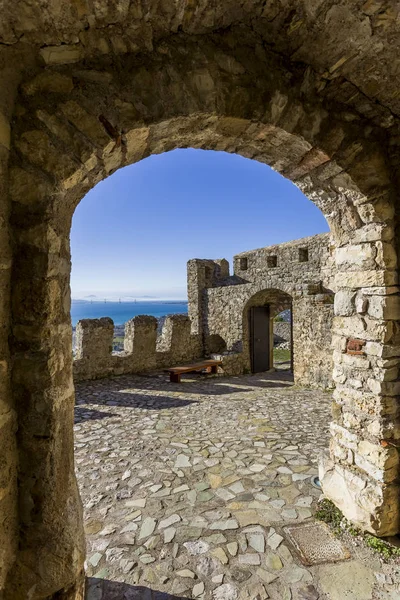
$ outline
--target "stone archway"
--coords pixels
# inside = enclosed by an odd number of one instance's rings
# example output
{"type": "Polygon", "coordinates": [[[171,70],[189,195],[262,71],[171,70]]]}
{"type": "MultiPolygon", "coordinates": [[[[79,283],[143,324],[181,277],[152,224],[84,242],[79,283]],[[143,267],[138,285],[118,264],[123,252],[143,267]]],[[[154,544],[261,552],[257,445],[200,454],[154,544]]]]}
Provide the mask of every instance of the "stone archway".
{"type": "MultiPolygon", "coordinates": [[[[333,64],[335,42],[327,44],[324,26],[314,27],[315,12],[271,14],[255,1],[248,8],[210,11],[185,8],[179,11],[167,2],[162,8],[132,11],[120,4],[90,13],[86,6],[49,12],[59,36],[55,41],[34,9],[24,18],[14,16],[6,23],[2,78],[6,83],[0,118],[1,188],[3,192],[2,225],[4,299],[2,328],[4,404],[2,419],[5,463],[2,501],[6,515],[1,534],[5,559],[0,584],[8,598],[44,598],[60,592],[59,597],[80,597],[83,562],[83,540],[80,503],[73,468],[72,434],[73,390],[69,303],[69,228],[74,207],[88,190],[113,171],[153,153],[186,146],[225,150],[266,162],[296,183],[326,214],[336,245],[336,285],[334,333],[335,403],[330,462],[324,464],[323,491],[356,523],[382,536],[399,532],[399,459],[396,445],[400,436],[397,398],[399,305],[395,235],[396,174],[389,171],[397,149],[388,132],[395,120],[389,109],[368,99],[368,85],[378,87],[368,74],[368,55],[353,78],[366,92],[362,102],[352,83],[342,87],[333,76],[350,57],[333,64]],[[288,35],[307,21],[314,37],[306,35],[295,65],[289,60],[294,49],[288,35]],[[267,45],[282,17],[288,21],[272,50],[267,45]],[[308,38],[322,45],[328,49],[322,58],[308,48],[308,38]],[[324,78],[315,65],[330,69],[324,78]]],[[[360,20],[344,5],[348,25],[363,48],[369,45],[366,18],[360,20]]],[[[331,6],[325,7],[318,23],[342,23],[331,6]]],[[[396,110],[395,94],[382,97],[396,110]]]]}
{"type": "Polygon", "coordinates": [[[243,350],[245,366],[248,371],[255,372],[254,365],[254,337],[251,324],[251,312],[253,308],[259,308],[268,307],[268,315],[265,316],[265,321],[268,317],[269,323],[264,324],[265,329],[268,333],[269,337],[269,343],[268,345],[269,357],[264,361],[269,370],[273,368],[273,324],[274,317],[284,310],[292,308],[292,298],[288,293],[281,290],[271,288],[258,291],[247,301],[243,311],[243,350]]]}

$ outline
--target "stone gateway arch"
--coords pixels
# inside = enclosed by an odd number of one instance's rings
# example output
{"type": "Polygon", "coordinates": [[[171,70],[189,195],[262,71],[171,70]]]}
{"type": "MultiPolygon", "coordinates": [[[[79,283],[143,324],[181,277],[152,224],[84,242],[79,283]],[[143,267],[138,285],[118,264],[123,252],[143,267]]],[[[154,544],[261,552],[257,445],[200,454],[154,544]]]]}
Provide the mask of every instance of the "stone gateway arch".
{"type": "Polygon", "coordinates": [[[3,0],[0,9],[0,242],[1,246],[0,409],[0,591],[5,600],[82,599],[84,540],[80,501],[74,472],[72,423],[74,402],[70,317],[70,262],[69,233],[73,211],[88,190],[117,169],[155,153],[183,147],[223,150],[264,162],[295,182],[327,217],[335,244],[335,315],[333,323],[333,361],[336,380],[330,463],[325,465],[324,492],[337,503],[346,516],[365,529],[382,536],[399,533],[399,369],[400,349],[397,233],[399,208],[400,105],[398,63],[400,28],[399,8],[393,2],[288,0],[259,1],[97,0],[42,0],[14,2],[3,0]]]}

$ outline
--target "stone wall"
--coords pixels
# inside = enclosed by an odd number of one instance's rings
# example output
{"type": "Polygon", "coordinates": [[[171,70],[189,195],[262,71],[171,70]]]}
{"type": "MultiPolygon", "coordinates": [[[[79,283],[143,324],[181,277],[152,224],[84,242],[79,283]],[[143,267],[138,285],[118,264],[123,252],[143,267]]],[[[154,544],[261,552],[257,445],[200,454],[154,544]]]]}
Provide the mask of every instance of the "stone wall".
{"type": "MultiPolygon", "coordinates": [[[[2,91],[0,95],[0,458],[0,598],[4,588],[7,575],[15,559],[18,543],[18,503],[17,470],[18,459],[16,434],[17,430],[17,416],[14,399],[11,393],[11,367],[9,343],[11,331],[10,299],[12,255],[9,219],[11,209],[8,192],[8,165],[11,140],[11,121],[18,80],[18,73],[10,71],[4,56],[0,54],[0,87],[2,91]]],[[[11,49],[7,54],[11,54],[11,49]]]]}
{"type": "Polygon", "coordinates": [[[273,318],[285,309],[293,309],[293,326],[294,376],[297,384],[327,388],[332,386],[331,332],[333,313],[333,293],[325,289],[324,284],[332,285],[334,274],[332,260],[332,244],[329,233],[244,253],[234,257],[235,275],[229,276],[229,263],[225,260],[192,259],[188,263],[188,315],[173,315],[166,318],[160,336],[157,336],[157,320],[153,317],[139,315],[125,324],[124,352],[112,353],[113,323],[109,318],[79,321],[76,328],[76,359],[74,363],[74,380],[92,379],[129,373],[145,372],[186,362],[205,356],[218,356],[223,362],[222,374],[235,375],[251,370],[248,322],[248,311],[251,306],[258,306],[268,303],[271,309],[271,333],[280,331],[289,342],[291,338],[291,323],[274,323],[273,318]],[[269,257],[276,259],[274,266],[268,266],[269,257]],[[244,269],[243,256],[247,262],[244,269]]]}
{"type": "Polygon", "coordinates": [[[294,380],[304,386],[325,388],[330,388],[334,386],[332,375],[333,366],[331,342],[334,311],[333,312],[334,293],[325,291],[322,286],[304,285],[300,293],[296,291],[293,303],[293,360],[294,380]]]}
{"type": "Polygon", "coordinates": [[[274,346],[287,342],[290,346],[292,336],[291,331],[292,327],[290,322],[286,321],[274,321],[273,326],[274,346]]]}
{"type": "MultiPolygon", "coordinates": [[[[284,310],[292,307],[294,319],[294,371],[296,383],[326,387],[332,387],[331,332],[333,313],[333,293],[335,270],[333,257],[334,247],[329,233],[242,253],[234,257],[234,275],[222,277],[218,268],[222,261],[189,260],[188,272],[197,276],[188,278],[189,297],[194,299],[189,307],[189,314],[196,315],[197,322],[200,323],[205,352],[209,352],[209,340],[217,336],[225,342],[227,354],[232,364],[231,354],[235,352],[239,354],[234,370],[238,372],[238,361],[242,366],[242,372],[251,370],[248,322],[248,311],[251,306],[270,305],[271,319],[284,310]],[[325,295],[329,300],[321,302],[321,295],[325,295]],[[200,279],[202,283],[200,289],[195,287],[200,279]],[[320,301],[310,300],[312,296],[320,301]],[[207,269],[208,278],[204,277],[207,269]]],[[[226,260],[223,272],[227,273],[226,260]]]]}
{"type": "Polygon", "coordinates": [[[191,322],[187,315],[167,315],[160,335],[157,339],[157,319],[151,316],[139,315],[128,321],[125,325],[124,351],[112,354],[112,343],[114,332],[114,324],[110,318],[94,319],[88,319],[79,321],[76,327],[76,358],[73,364],[75,380],[95,379],[124,374],[145,372],[168,367],[202,357],[202,349],[199,336],[191,333],[191,322]]]}
{"type": "MultiPolygon", "coordinates": [[[[400,471],[396,447],[400,446],[400,423],[398,378],[400,359],[398,263],[400,120],[397,61],[400,24],[390,3],[325,0],[315,10],[315,2],[203,2],[198,10],[189,2],[80,2],[22,2],[20,11],[13,0],[3,0],[0,27],[0,146],[0,235],[2,247],[1,356],[1,496],[0,545],[2,551],[0,589],[6,600],[79,598],[83,592],[84,536],[79,496],[74,474],[72,425],[74,404],[69,295],[70,258],[69,233],[73,210],[87,192],[115,170],[150,155],[177,148],[192,147],[233,152],[266,163],[296,183],[327,217],[335,244],[335,311],[333,333],[336,390],[330,458],[320,471],[324,491],[357,525],[383,536],[400,532],[400,471]],[[9,255],[8,229],[11,233],[12,264],[9,255]],[[99,120],[101,114],[110,125],[107,131],[99,120]]],[[[200,212],[188,200],[188,210],[200,212]]]]}

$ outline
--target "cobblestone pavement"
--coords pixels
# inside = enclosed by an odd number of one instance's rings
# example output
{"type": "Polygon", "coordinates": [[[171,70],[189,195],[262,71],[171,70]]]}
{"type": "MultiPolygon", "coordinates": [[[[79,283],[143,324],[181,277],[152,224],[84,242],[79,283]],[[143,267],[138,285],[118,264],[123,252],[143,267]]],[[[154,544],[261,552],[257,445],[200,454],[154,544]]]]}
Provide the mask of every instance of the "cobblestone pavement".
{"type": "Polygon", "coordinates": [[[172,600],[180,598],[194,598],[200,600],[323,600],[366,600],[374,598],[399,598],[400,591],[383,571],[378,559],[367,561],[354,554],[348,562],[305,567],[288,541],[283,526],[311,520],[320,491],[311,485],[311,478],[317,474],[316,462],[319,453],[328,443],[327,431],[330,411],[330,395],[316,390],[297,389],[290,383],[290,373],[281,373],[231,378],[188,376],[179,384],[170,384],[166,375],[128,376],[78,384],[77,391],[75,438],[77,474],[84,506],[87,547],[88,599],[93,600],[142,599],[172,600]]]}

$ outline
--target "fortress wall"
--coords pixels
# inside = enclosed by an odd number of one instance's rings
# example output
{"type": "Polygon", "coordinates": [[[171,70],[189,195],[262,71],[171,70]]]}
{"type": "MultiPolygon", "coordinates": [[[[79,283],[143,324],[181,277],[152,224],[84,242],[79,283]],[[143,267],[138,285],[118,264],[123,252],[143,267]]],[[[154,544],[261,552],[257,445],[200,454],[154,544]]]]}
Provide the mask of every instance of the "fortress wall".
{"type": "Polygon", "coordinates": [[[322,280],[327,288],[333,288],[335,275],[334,252],[334,247],[330,233],[325,233],[266,247],[244,252],[234,256],[233,264],[234,268],[234,276],[245,283],[251,282],[255,283],[272,279],[274,283],[281,281],[294,284],[310,282],[316,280],[322,280]]]}
{"type": "MultiPolygon", "coordinates": [[[[217,353],[223,361],[225,374],[239,374],[250,370],[248,307],[266,304],[270,305],[272,318],[285,309],[292,307],[294,318],[294,374],[296,383],[321,387],[332,387],[331,331],[333,314],[333,293],[329,288],[332,284],[334,274],[331,241],[328,233],[239,254],[234,257],[234,275],[229,276],[229,263],[224,259],[193,259],[188,262],[188,282],[189,314],[167,316],[160,335],[157,339],[157,318],[149,316],[138,316],[125,323],[124,352],[112,353],[113,321],[108,318],[79,321],[76,329],[77,351],[73,367],[75,380],[93,379],[122,374],[147,372],[180,364],[217,353]]],[[[290,330],[289,323],[274,323],[274,330],[277,334],[280,326],[290,330]]]]}
{"type": "Polygon", "coordinates": [[[279,344],[285,342],[289,342],[290,344],[291,338],[291,323],[287,321],[280,321],[282,322],[276,321],[278,322],[274,322],[273,328],[274,340],[274,345],[279,344]]]}
{"type": "MultiPolygon", "coordinates": [[[[272,318],[283,310],[292,307],[294,319],[293,335],[294,341],[294,377],[297,384],[324,388],[332,385],[331,332],[333,315],[334,281],[333,245],[329,234],[322,234],[286,243],[242,253],[234,257],[234,275],[224,278],[213,278],[203,290],[201,319],[205,348],[209,339],[219,336],[225,343],[227,352],[235,354],[235,372],[241,366],[241,373],[250,370],[250,337],[248,323],[249,307],[269,304],[272,318]]],[[[289,330],[290,340],[290,325],[286,323],[273,323],[276,334],[280,325],[289,330]]],[[[198,269],[205,266],[197,261],[198,269]]],[[[229,362],[233,360],[230,355],[229,362]]]]}
{"type": "Polygon", "coordinates": [[[198,335],[190,334],[191,320],[185,315],[171,315],[166,318],[159,340],[157,342],[157,319],[151,316],[139,315],[128,321],[125,326],[124,351],[116,354],[112,354],[112,345],[114,326],[113,320],[109,318],[95,319],[86,319],[78,322],[76,329],[76,358],[73,363],[74,381],[103,378],[111,376],[152,371],[202,357],[202,349],[198,335]]]}
{"type": "Polygon", "coordinates": [[[294,381],[303,386],[323,388],[324,389],[334,387],[332,376],[333,371],[332,348],[332,332],[334,312],[334,294],[317,289],[313,286],[305,286],[301,294],[296,294],[293,303],[293,367],[294,381]]]}

